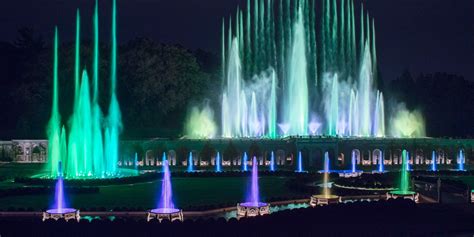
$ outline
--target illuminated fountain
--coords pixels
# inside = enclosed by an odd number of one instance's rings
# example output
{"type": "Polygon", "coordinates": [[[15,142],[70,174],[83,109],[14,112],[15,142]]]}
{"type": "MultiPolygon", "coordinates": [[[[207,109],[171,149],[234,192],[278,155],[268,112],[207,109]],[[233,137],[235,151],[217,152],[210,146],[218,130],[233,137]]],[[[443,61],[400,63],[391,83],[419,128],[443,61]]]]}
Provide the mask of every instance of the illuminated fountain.
{"type": "Polygon", "coordinates": [[[271,154],[270,165],[270,171],[273,171],[271,172],[275,171],[275,160],[274,153],[272,150],[271,154]]]}
{"type": "Polygon", "coordinates": [[[432,154],[431,167],[431,171],[437,171],[437,164],[436,153],[433,149],[432,154]]]}
{"type": "Polygon", "coordinates": [[[323,181],[322,185],[323,189],[323,193],[318,195],[312,195],[310,199],[310,205],[314,207],[320,205],[324,205],[333,204],[341,202],[341,198],[340,197],[336,195],[332,195],[330,190],[329,177],[330,172],[329,167],[329,163],[328,152],[325,152],[325,167],[323,171],[323,181]]]}
{"type": "Polygon", "coordinates": [[[287,1],[248,0],[245,8],[238,7],[235,14],[222,21],[221,44],[222,87],[220,101],[220,128],[214,125],[219,123],[213,120],[213,110],[209,108],[194,108],[189,112],[185,127],[188,137],[214,137],[214,132],[220,133],[222,137],[260,137],[275,138],[298,135],[316,135],[370,137],[383,137],[387,134],[398,137],[417,137],[425,135],[424,119],[418,111],[410,111],[400,102],[391,116],[386,117],[384,93],[378,89],[378,81],[375,21],[364,8],[363,2],[357,17],[353,0],[337,2],[332,0],[312,1],[303,0],[287,1]],[[204,124],[212,124],[212,126],[201,126],[204,124]]]}
{"type": "Polygon", "coordinates": [[[57,180],[55,188],[55,199],[54,204],[52,209],[46,210],[43,214],[42,220],[44,221],[50,219],[58,220],[61,219],[65,219],[66,221],[73,220],[80,221],[80,214],[79,210],[72,208],[67,208],[64,193],[64,189],[61,162],[58,162],[58,171],[57,180]]]}
{"type": "Polygon", "coordinates": [[[383,152],[380,152],[378,158],[378,163],[377,170],[372,171],[372,173],[385,173],[384,161],[384,157],[383,152]]]}
{"type": "Polygon", "coordinates": [[[463,150],[461,149],[458,154],[457,160],[458,164],[458,171],[466,171],[464,166],[465,162],[465,155],[463,150]]]}
{"type": "MultiPolygon", "coordinates": [[[[319,1],[298,0],[285,2],[281,1],[247,0],[246,8],[238,8],[236,14],[227,19],[223,19],[221,47],[222,82],[221,105],[220,132],[222,137],[262,137],[275,138],[291,135],[314,135],[380,137],[386,136],[386,120],[384,95],[377,87],[377,59],[375,21],[369,15],[362,4],[360,13],[357,17],[353,0],[343,1],[322,0],[322,6],[318,5],[319,1]],[[316,15],[318,7],[321,15],[316,15]]],[[[402,136],[423,136],[424,122],[421,116],[406,110],[397,110],[397,118],[388,117],[396,124],[389,129],[391,135],[402,136]],[[410,125],[410,132],[400,125],[412,115],[418,119],[410,125]]],[[[198,120],[186,122],[192,125],[198,120]]]]}
{"type": "Polygon", "coordinates": [[[246,202],[237,204],[237,217],[251,217],[268,214],[270,213],[270,205],[267,203],[260,202],[259,192],[258,175],[258,165],[256,157],[254,157],[253,162],[251,180],[250,190],[248,193],[246,202]]]}
{"type": "Polygon", "coordinates": [[[158,208],[148,211],[147,217],[147,221],[154,219],[156,219],[161,222],[161,221],[166,219],[171,221],[178,220],[183,221],[183,213],[181,209],[176,209],[173,202],[172,197],[172,190],[170,174],[169,167],[169,163],[167,159],[163,159],[163,177],[161,189],[161,197],[158,206],[158,208]]]}
{"type": "Polygon", "coordinates": [[[351,170],[346,170],[339,172],[339,176],[344,177],[354,177],[359,176],[363,173],[361,170],[357,170],[357,161],[355,155],[355,151],[352,151],[351,158],[351,170]]]}
{"type": "Polygon", "coordinates": [[[388,192],[387,195],[387,199],[391,199],[400,198],[409,199],[418,202],[419,194],[415,192],[410,190],[410,178],[408,170],[408,153],[405,149],[402,152],[402,162],[400,176],[400,182],[399,187],[397,190],[388,192]]]}
{"type": "Polygon", "coordinates": [[[192,152],[189,152],[189,154],[187,164],[187,172],[193,172],[194,170],[194,164],[192,152]]]}
{"type": "Polygon", "coordinates": [[[246,152],[245,151],[242,159],[242,167],[243,171],[248,171],[248,157],[246,152]]]}
{"type": "Polygon", "coordinates": [[[384,165],[384,161],[383,154],[382,152],[379,158],[379,161],[378,172],[381,173],[385,172],[384,165]]]}
{"type": "Polygon", "coordinates": [[[220,172],[222,171],[221,168],[222,163],[221,159],[220,154],[221,153],[217,152],[216,159],[216,166],[215,166],[216,168],[216,172],[220,172]]]}
{"type": "Polygon", "coordinates": [[[69,120],[69,126],[61,129],[61,118],[58,107],[58,37],[56,29],[54,47],[53,92],[52,114],[48,126],[48,161],[51,172],[49,177],[57,177],[58,171],[57,165],[59,160],[64,161],[64,178],[105,178],[120,175],[118,169],[119,136],[121,129],[121,114],[116,94],[117,68],[116,10],[116,2],[113,0],[112,23],[112,34],[110,68],[110,103],[107,117],[103,117],[99,102],[99,25],[98,2],[96,2],[93,20],[93,53],[92,80],[89,82],[89,75],[80,62],[80,15],[78,9],[76,17],[76,33],[74,79],[74,95],[73,112],[69,120]]]}
{"type": "Polygon", "coordinates": [[[303,161],[302,155],[300,150],[298,153],[297,168],[296,172],[304,172],[303,168],[302,159],[303,161]]]}

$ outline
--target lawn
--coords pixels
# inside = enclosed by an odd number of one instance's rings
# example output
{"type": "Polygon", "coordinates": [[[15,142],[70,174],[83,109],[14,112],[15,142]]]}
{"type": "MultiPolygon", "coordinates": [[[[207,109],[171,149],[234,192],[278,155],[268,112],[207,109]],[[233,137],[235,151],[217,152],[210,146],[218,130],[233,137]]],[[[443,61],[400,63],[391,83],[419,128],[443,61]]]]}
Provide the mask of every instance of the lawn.
{"type": "MultiPolygon", "coordinates": [[[[241,202],[245,200],[246,193],[249,177],[227,177],[217,178],[213,177],[211,178],[176,178],[172,180],[173,190],[173,196],[176,206],[181,207],[231,203],[241,202]]],[[[72,207],[80,208],[102,207],[108,208],[121,207],[135,207],[148,208],[155,207],[159,199],[161,187],[161,182],[155,180],[154,182],[142,183],[127,185],[122,185],[104,186],[100,187],[100,193],[94,194],[84,194],[70,195],[67,198],[72,207]]],[[[31,195],[29,196],[19,196],[0,198],[0,209],[5,209],[9,207],[22,208],[32,207],[36,209],[46,208],[52,203],[53,195],[31,195]]],[[[295,196],[295,193],[291,191],[286,187],[285,182],[289,179],[284,177],[261,177],[259,180],[261,198],[264,202],[266,198],[277,197],[290,198],[295,196]]]]}

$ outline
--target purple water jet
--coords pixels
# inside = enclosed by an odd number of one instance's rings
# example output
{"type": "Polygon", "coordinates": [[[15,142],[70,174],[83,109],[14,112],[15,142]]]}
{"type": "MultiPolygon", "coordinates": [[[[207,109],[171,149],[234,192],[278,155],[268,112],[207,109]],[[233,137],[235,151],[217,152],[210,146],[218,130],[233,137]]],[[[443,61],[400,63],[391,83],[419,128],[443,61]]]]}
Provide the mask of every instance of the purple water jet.
{"type": "Polygon", "coordinates": [[[239,203],[237,206],[237,215],[241,217],[250,216],[255,216],[269,214],[269,204],[260,201],[259,193],[258,174],[258,167],[257,158],[253,156],[252,172],[250,189],[247,195],[246,202],[244,203],[239,203]]]}
{"type": "Polygon", "coordinates": [[[168,160],[163,157],[163,178],[161,188],[161,195],[160,200],[158,204],[158,208],[153,209],[148,212],[147,221],[149,221],[152,219],[157,219],[161,222],[163,219],[167,219],[171,221],[176,220],[183,220],[183,215],[182,210],[175,208],[172,198],[172,188],[170,175],[169,164],[168,160]]]}
{"type": "Polygon", "coordinates": [[[67,208],[64,193],[64,187],[62,167],[61,162],[58,162],[58,170],[57,181],[55,187],[55,194],[53,207],[44,212],[43,213],[43,221],[50,219],[58,220],[59,219],[64,219],[67,221],[71,219],[75,219],[75,220],[79,221],[80,217],[79,210],[72,208],[67,208]]]}

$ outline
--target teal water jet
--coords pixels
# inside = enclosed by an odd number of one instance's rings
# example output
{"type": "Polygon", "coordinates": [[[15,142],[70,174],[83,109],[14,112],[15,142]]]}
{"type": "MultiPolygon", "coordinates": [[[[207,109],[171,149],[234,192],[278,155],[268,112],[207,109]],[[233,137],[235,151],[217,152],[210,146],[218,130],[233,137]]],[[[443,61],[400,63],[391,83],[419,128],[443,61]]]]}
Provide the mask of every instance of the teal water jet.
{"type": "Polygon", "coordinates": [[[120,109],[116,94],[117,49],[116,34],[116,2],[113,0],[112,18],[111,73],[111,97],[108,116],[105,120],[105,125],[99,102],[99,27],[98,2],[96,0],[93,19],[93,43],[92,78],[85,69],[81,73],[80,54],[80,15],[78,9],[76,16],[76,31],[74,77],[74,100],[68,128],[61,129],[58,105],[58,88],[57,84],[58,76],[58,34],[56,28],[54,45],[53,96],[52,114],[48,127],[48,139],[50,143],[48,153],[49,166],[52,178],[57,176],[57,161],[62,160],[65,165],[64,170],[64,178],[98,178],[113,177],[120,175],[118,171],[118,156],[119,136],[121,129],[121,120],[120,109]]]}

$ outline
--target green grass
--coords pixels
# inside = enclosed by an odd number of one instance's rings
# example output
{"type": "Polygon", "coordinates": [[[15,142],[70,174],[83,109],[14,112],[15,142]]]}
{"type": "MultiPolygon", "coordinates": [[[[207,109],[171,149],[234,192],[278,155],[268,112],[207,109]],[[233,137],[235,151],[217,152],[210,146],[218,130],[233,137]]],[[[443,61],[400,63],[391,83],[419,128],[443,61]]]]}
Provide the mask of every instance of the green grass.
{"type": "Polygon", "coordinates": [[[474,188],[474,176],[460,176],[456,177],[448,177],[456,180],[459,180],[470,186],[472,188],[474,188]]]}
{"type": "Polygon", "coordinates": [[[26,177],[34,175],[45,168],[45,164],[31,164],[11,163],[0,163],[0,176],[3,177],[11,178],[18,177],[26,177]]]}
{"type": "MultiPolygon", "coordinates": [[[[235,204],[245,200],[248,181],[249,177],[236,177],[216,178],[176,178],[172,180],[173,190],[173,198],[177,207],[197,206],[230,203],[235,204]]],[[[154,182],[126,185],[101,186],[99,194],[83,194],[71,195],[67,198],[72,207],[80,208],[103,207],[109,208],[120,207],[134,207],[149,208],[156,207],[160,194],[161,182],[154,182]]],[[[31,195],[29,196],[19,196],[0,198],[0,208],[5,209],[9,207],[21,207],[26,208],[31,207],[37,209],[47,208],[52,202],[53,195],[31,195]]],[[[290,190],[284,185],[288,178],[280,177],[261,177],[259,180],[261,198],[264,202],[266,198],[275,197],[281,197],[290,198],[296,194],[290,190]]]]}

